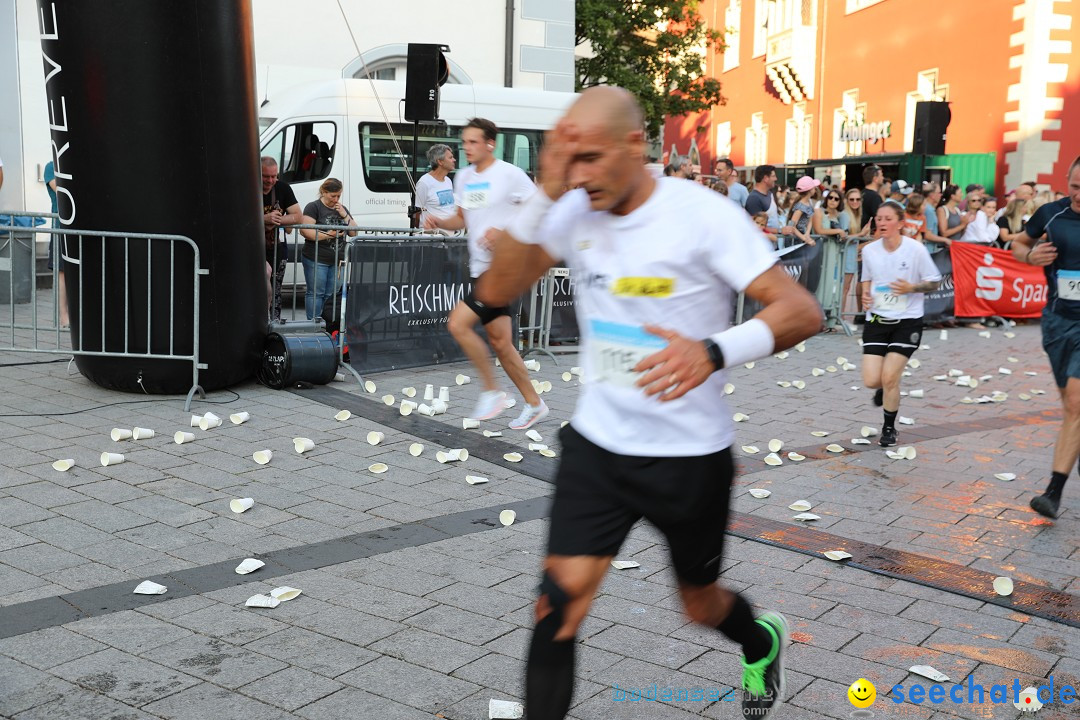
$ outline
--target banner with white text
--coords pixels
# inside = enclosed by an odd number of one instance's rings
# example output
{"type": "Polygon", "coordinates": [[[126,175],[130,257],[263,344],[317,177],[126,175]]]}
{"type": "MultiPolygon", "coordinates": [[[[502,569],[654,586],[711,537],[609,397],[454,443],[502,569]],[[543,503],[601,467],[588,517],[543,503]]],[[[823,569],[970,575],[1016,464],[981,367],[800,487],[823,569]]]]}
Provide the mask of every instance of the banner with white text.
{"type": "Polygon", "coordinates": [[[955,290],[955,316],[965,318],[977,318],[995,316],[1006,318],[1038,318],[1046,304],[1048,290],[1043,268],[1018,262],[1009,251],[974,244],[955,242],[950,246],[955,290]]]}

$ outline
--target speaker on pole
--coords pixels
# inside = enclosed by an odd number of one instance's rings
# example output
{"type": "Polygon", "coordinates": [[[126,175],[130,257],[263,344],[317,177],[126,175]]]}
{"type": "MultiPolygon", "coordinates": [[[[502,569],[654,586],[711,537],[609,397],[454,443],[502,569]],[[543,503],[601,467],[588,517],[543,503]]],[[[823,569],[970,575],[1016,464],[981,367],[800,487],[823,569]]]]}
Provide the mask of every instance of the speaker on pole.
{"type": "Polygon", "coordinates": [[[443,53],[450,51],[447,45],[409,43],[406,76],[406,91],[404,117],[408,122],[423,122],[437,120],[439,112],[440,88],[447,80],[449,75],[448,64],[443,53]]]}
{"type": "Polygon", "coordinates": [[[913,152],[920,154],[940,155],[945,153],[946,132],[951,120],[951,112],[948,102],[930,101],[916,102],[913,144],[913,152]]]}

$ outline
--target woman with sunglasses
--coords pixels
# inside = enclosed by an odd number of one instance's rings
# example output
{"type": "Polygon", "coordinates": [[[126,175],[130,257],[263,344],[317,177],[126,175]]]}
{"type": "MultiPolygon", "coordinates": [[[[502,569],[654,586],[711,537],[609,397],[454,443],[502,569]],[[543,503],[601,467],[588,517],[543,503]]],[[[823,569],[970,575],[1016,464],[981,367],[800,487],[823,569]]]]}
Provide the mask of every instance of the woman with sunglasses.
{"type": "MultiPolygon", "coordinates": [[[[848,226],[844,229],[849,237],[853,236],[861,238],[868,236],[870,228],[869,218],[864,219],[862,192],[857,188],[849,189],[838,204],[838,212],[848,226]]],[[[865,243],[852,241],[845,245],[843,264],[843,302],[846,303],[855,277],[858,272],[858,264],[860,251],[865,243]]],[[[862,299],[859,293],[855,293],[856,306],[859,312],[863,310],[862,299]]],[[[861,324],[863,319],[860,315],[855,318],[856,324],[861,324]]],[[[839,199],[840,195],[837,191],[833,191],[839,199]]]]}
{"type": "Polygon", "coordinates": [[[943,190],[937,205],[937,214],[939,235],[952,241],[959,240],[970,222],[974,219],[974,215],[961,212],[958,205],[961,198],[959,185],[950,184],[943,190]]]}

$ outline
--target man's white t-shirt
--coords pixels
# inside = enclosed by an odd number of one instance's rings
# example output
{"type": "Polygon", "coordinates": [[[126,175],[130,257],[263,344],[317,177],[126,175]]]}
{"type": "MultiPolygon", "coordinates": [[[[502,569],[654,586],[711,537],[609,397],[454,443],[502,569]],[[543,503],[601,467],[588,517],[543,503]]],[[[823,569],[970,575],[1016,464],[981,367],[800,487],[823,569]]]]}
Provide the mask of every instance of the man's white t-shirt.
{"type": "Polygon", "coordinates": [[[924,244],[914,239],[902,236],[901,243],[892,253],[885,248],[883,240],[879,239],[867,245],[862,252],[863,267],[861,281],[871,283],[871,292],[874,298],[873,306],[867,311],[867,319],[872,314],[891,319],[923,318],[924,293],[896,295],[889,290],[889,285],[896,280],[903,280],[913,284],[930,281],[939,282],[942,277],[924,244]]]}
{"type": "Polygon", "coordinates": [[[504,229],[518,212],[522,203],[536,191],[536,186],[522,170],[512,164],[496,159],[493,164],[481,173],[472,164],[457,173],[454,180],[455,202],[463,210],[468,236],[470,275],[475,278],[480,276],[491,264],[492,254],[482,241],[487,231],[492,228],[504,229]]]}
{"type": "Polygon", "coordinates": [[[648,201],[625,217],[591,210],[585,190],[573,190],[558,201],[531,237],[528,229],[510,224],[509,233],[523,242],[540,244],[551,257],[563,260],[572,271],[585,377],[583,389],[571,422],[575,430],[597,446],[621,455],[665,457],[705,455],[730,447],[734,438],[733,420],[724,400],[725,373],[719,371],[678,400],[663,403],[632,384],[639,377],[628,369],[667,344],[661,338],[645,333],[641,326],[653,324],[699,341],[728,328],[736,295],[776,262],[762,233],[737,203],[696,183],[676,178],[661,178],[648,201]]]}
{"type": "Polygon", "coordinates": [[[423,210],[420,221],[422,228],[425,218],[430,215],[443,220],[457,214],[455,199],[453,181],[448,177],[439,182],[428,172],[416,182],[416,205],[423,210]]]}

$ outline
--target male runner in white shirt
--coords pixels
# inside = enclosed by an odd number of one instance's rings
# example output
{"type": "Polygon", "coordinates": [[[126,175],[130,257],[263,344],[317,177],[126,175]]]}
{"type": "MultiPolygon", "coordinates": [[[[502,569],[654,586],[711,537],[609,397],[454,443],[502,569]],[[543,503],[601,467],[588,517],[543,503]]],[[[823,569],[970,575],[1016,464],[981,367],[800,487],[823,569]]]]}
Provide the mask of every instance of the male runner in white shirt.
{"type": "Polygon", "coordinates": [[[507,374],[524,398],[525,406],[518,418],[508,424],[513,429],[527,429],[547,416],[548,409],[531,384],[527,369],[515,346],[511,317],[516,310],[518,295],[496,306],[482,304],[473,296],[477,281],[490,266],[492,232],[506,227],[526,199],[536,192],[536,186],[521,169],[494,157],[497,129],[491,121],[475,117],[462,129],[463,148],[470,165],[457,173],[454,182],[457,212],[446,219],[430,213],[423,227],[456,230],[468,227],[469,263],[473,289],[451,312],[448,322],[450,331],[482,378],[484,389],[471,417],[480,420],[491,419],[507,409],[507,396],[498,387],[486,345],[474,328],[478,322],[483,324],[491,346],[507,374]]]}
{"type": "Polygon", "coordinates": [[[573,269],[586,379],[575,414],[561,434],[562,451],[526,680],[526,707],[529,720],[564,718],[573,691],[575,635],[611,562],[634,523],[644,516],[666,535],[684,605],[692,620],[717,629],[743,647],[743,715],[766,719],[782,701],[786,621],[772,612],[755,619],[746,600],[717,584],[733,474],[731,452],[734,430],[724,399],[724,369],[787,348],[820,330],[822,314],[816,300],[777,266],[759,230],[739,207],[697,184],[674,178],[653,179],[643,164],[645,140],[641,110],[627,91],[604,85],[585,91],[552,133],[542,152],[542,188],[499,237],[493,267],[482,277],[477,292],[482,301],[497,305],[517,295],[561,258],[573,269]],[[756,317],[736,327],[727,327],[736,293],[741,291],[765,307],[756,317]]]}

